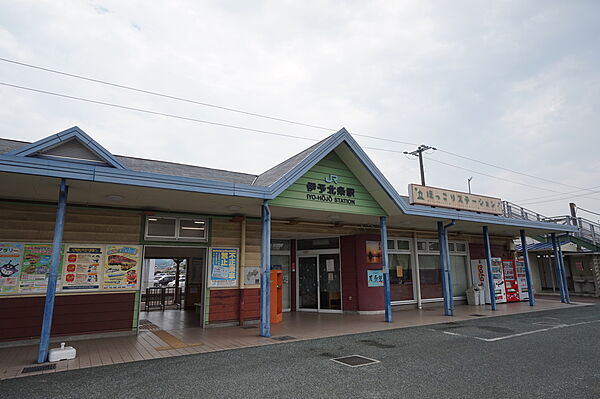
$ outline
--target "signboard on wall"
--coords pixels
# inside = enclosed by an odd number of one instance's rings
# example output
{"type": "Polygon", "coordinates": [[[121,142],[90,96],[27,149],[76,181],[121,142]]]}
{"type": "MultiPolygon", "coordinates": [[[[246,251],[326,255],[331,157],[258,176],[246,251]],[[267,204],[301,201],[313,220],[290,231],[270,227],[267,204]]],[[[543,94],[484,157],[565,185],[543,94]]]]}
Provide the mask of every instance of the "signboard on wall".
{"type": "Polygon", "coordinates": [[[503,215],[502,203],[501,199],[497,198],[484,196],[432,187],[425,186],[414,184],[409,184],[409,201],[411,205],[424,205],[462,210],[499,215],[503,215]]]}
{"type": "Polygon", "coordinates": [[[21,267],[22,244],[0,243],[0,295],[15,294],[18,290],[19,278],[21,267]]]}
{"type": "Polygon", "coordinates": [[[336,153],[331,152],[318,162],[307,172],[293,183],[277,197],[270,201],[270,205],[306,209],[369,215],[382,216],[386,214],[379,204],[361,182],[336,153]]]}
{"type": "Polygon", "coordinates": [[[383,271],[381,270],[367,270],[367,279],[368,287],[383,287],[384,283],[383,275],[383,271]]]}
{"type": "Polygon", "coordinates": [[[238,248],[210,248],[210,287],[236,287],[238,278],[238,248]]]}
{"type": "Polygon", "coordinates": [[[104,269],[103,289],[108,290],[129,290],[137,288],[139,280],[139,274],[141,259],[141,246],[129,245],[106,245],[104,269]]]}
{"type": "Polygon", "coordinates": [[[20,275],[19,288],[19,292],[25,294],[38,293],[42,293],[46,292],[52,252],[52,244],[24,244],[23,248],[22,267],[20,275]]]}
{"type": "Polygon", "coordinates": [[[102,267],[104,255],[104,245],[71,244],[66,244],[63,258],[62,289],[66,291],[91,290],[96,290],[100,288],[102,276],[102,267]]]}
{"type": "Polygon", "coordinates": [[[259,285],[260,283],[260,267],[252,266],[247,266],[245,267],[244,268],[244,285],[259,285]]]}

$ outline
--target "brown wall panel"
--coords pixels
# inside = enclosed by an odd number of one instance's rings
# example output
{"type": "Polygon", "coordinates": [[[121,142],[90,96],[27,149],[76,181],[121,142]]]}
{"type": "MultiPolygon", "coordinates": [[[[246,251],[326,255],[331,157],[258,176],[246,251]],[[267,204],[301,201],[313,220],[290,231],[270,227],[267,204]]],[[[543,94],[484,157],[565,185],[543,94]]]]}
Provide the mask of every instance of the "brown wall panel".
{"type": "MultiPolygon", "coordinates": [[[[134,316],[135,293],[112,293],[108,294],[65,295],[56,297],[51,335],[67,335],[131,330],[134,316]]],[[[41,327],[45,297],[22,297],[0,298],[0,341],[39,338],[41,327]]]]}

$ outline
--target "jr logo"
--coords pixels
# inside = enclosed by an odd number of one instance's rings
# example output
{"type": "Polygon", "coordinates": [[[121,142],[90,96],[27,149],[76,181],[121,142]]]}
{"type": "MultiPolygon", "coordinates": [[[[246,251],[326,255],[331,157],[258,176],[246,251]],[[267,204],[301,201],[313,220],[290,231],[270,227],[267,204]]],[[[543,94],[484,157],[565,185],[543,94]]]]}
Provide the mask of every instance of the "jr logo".
{"type": "Polygon", "coordinates": [[[330,174],[329,176],[325,177],[326,178],[324,180],[328,183],[333,183],[337,184],[338,183],[338,179],[337,175],[334,175],[330,174]]]}

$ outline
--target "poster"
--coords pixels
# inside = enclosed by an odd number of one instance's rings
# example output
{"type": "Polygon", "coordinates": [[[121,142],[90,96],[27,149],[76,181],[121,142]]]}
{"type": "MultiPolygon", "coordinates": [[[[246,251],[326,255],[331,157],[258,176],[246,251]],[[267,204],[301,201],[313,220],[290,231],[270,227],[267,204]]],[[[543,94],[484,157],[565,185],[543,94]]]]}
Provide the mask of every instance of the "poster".
{"type": "Polygon", "coordinates": [[[211,248],[210,271],[210,283],[211,287],[233,287],[237,285],[237,274],[238,252],[238,248],[211,248]]]}
{"type": "MultiPolygon", "coordinates": [[[[22,266],[19,283],[19,292],[25,294],[46,292],[52,252],[52,244],[24,244],[23,249],[22,266]]],[[[59,268],[60,270],[60,261],[59,268]]]]}
{"type": "Polygon", "coordinates": [[[67,244],[65,248],[63,259],[62,287],[63,291],[86,290],[92,290],[99,289],[101,280],[102,266],[104,251],[104,246],[100,245],[67,244]]]}
{"type": "Polygon", "coordinates": [[[110,290],[136,289],[139,281],[139,273],[141,258],[141,247],[133,245],[108,245],[106,246],[103,282],[103,289],[110,290]]]}
{"type": "Polygon", "coordinates": [[[380,241],[366,241],[366,262],[369,264],[376,264],[381,263],[382,259],[382,253],[380,241]]]}
{"type": "Polygon", "coordinates": [[[0,295],[5,294],[17,294],[18,286],[21,264],[22,244],[0,243],[0,295]]]}
{"type": "Polygon", "coordinates": [[[383,287],[383,271],[381,270],[367,270],[367,277],[368,287],[383,287]]]}
{"type": "Polygon", "coordinates": [[[244,285],[259,285],[260,283],[260,267],[252,266],[246,266],[244,269],[244,285]]]}

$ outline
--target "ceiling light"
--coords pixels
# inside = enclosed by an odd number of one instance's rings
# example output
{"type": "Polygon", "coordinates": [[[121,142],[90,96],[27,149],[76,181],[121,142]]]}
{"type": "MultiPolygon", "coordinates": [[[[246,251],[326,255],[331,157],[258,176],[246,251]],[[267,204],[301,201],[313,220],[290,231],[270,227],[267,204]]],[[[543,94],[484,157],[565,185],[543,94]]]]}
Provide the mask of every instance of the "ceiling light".
{"type": "Polygon", "coordinates": [[[155,222],[159,220],[156,218],[148,218],[148,221],[153,222],[155,222]]]}
{"type": "Polygon", "coordinates": [[[126,198],[120,195],[108,195],[107,194],[106,199],[113,202],[121,202],[126,198]]]}

